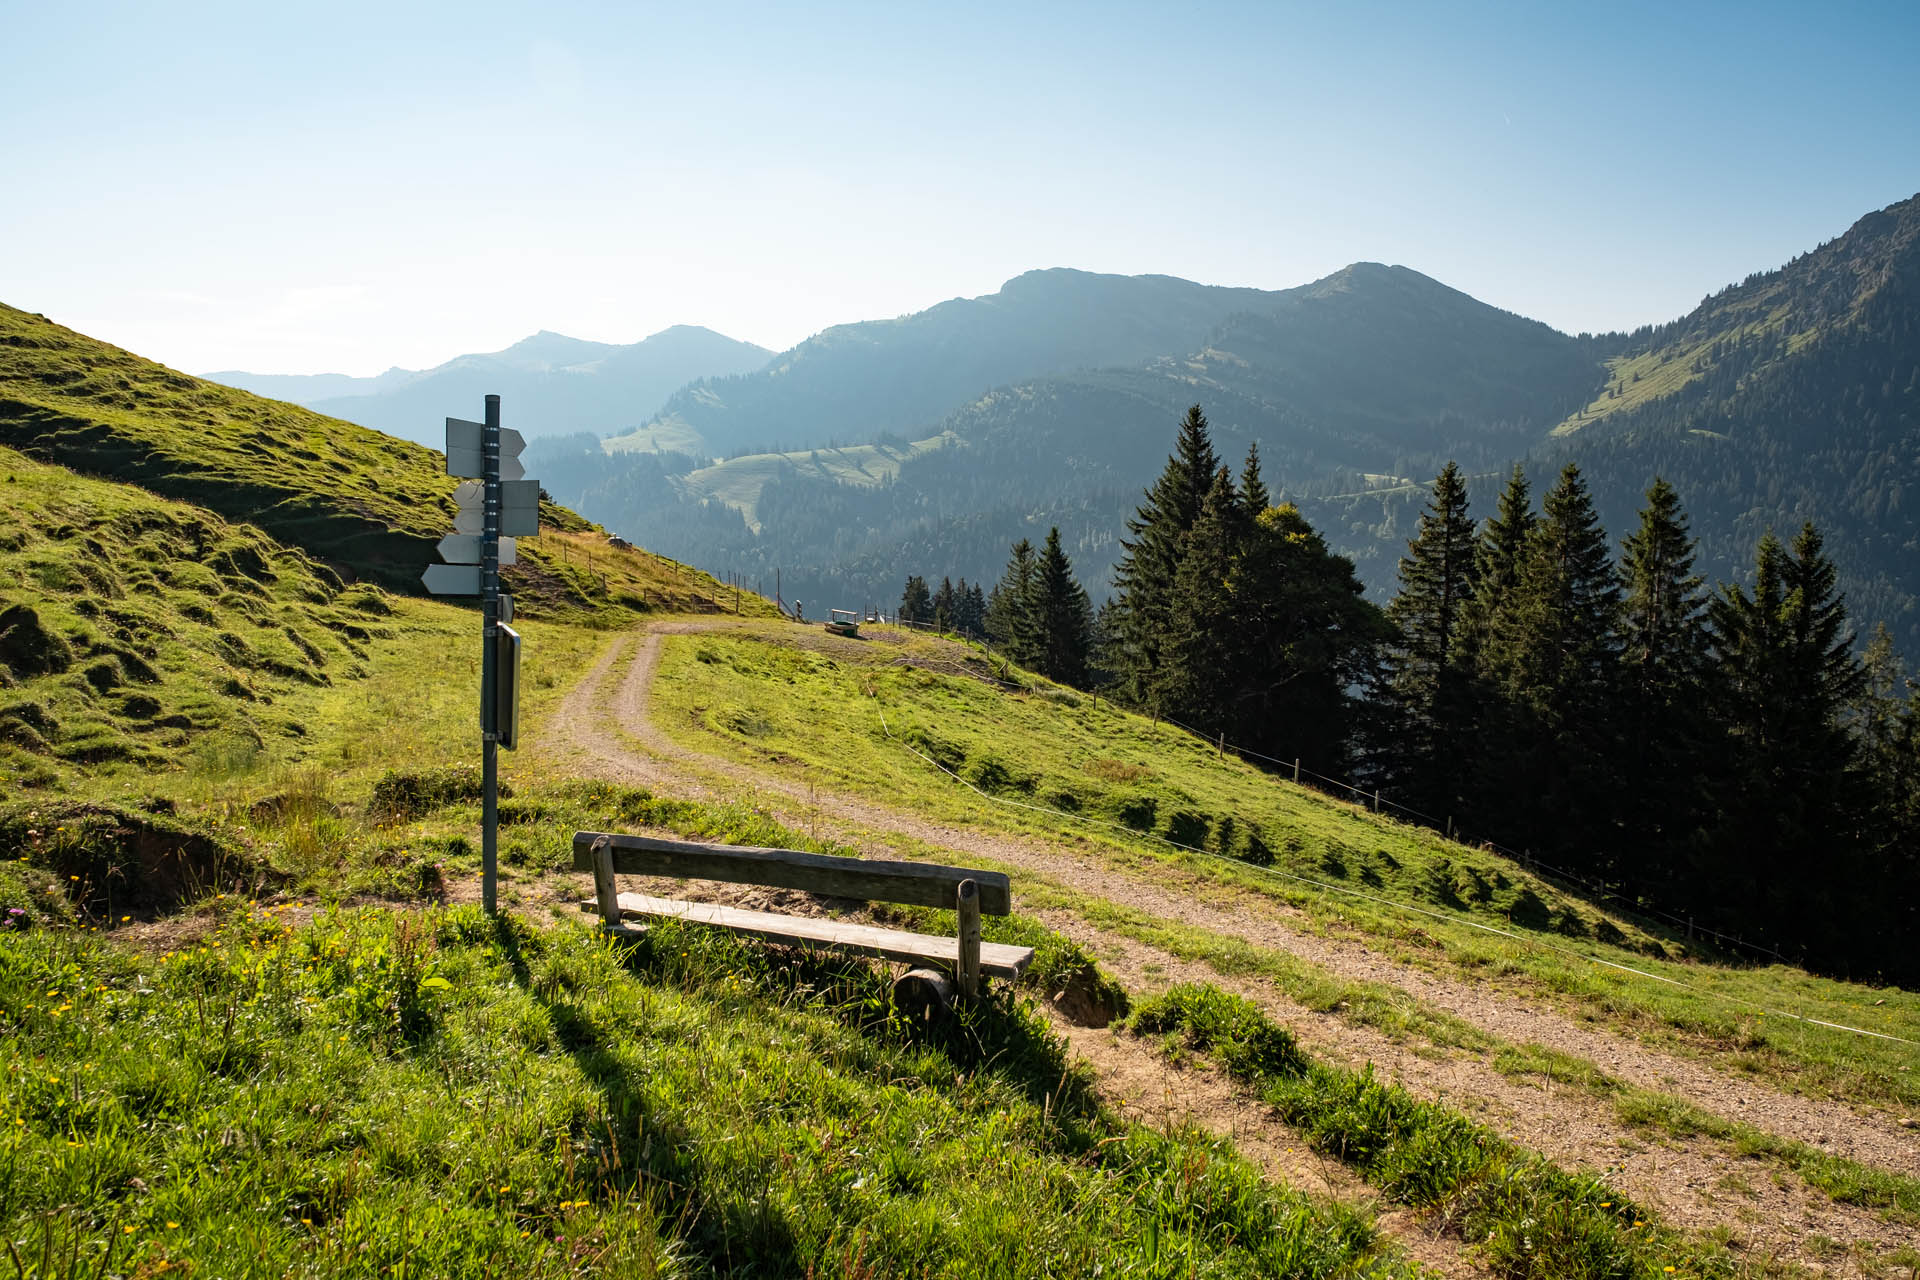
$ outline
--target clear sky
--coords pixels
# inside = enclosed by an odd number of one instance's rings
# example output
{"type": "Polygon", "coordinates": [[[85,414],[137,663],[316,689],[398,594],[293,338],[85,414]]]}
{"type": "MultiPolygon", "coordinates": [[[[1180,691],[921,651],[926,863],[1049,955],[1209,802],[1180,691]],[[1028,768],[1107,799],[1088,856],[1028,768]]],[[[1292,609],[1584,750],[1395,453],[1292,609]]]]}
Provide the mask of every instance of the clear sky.
{"type": "Polygon", "coordinates": [[[1276,288],[1305,282],[1359,259],[1406,264],[1488,301],[1572,331],[1631,327],[1681,315],[1707,293],[1841,233],[1858,215],[1920,192],[1920,3],[1286,4],[731,4],[415,3],[72,4],[0,0],[0,299],[189,371],[370,373],[503,346],[538,329],[619,342],[688,322],[782,349],[831,324],[908,313],[949,297],[982,295],[1027,268],[1062,266],[1276,288]]]}

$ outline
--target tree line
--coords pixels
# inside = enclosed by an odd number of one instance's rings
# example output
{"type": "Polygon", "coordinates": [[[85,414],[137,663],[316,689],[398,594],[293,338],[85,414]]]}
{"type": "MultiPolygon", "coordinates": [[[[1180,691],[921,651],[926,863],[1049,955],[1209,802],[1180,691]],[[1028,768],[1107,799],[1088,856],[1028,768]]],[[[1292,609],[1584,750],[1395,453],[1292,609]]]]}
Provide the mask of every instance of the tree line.
{"type": "MultiPolygon", "coordinates": [[[[1112,599],[1094,614],[1053,529],[1040,552],[1022,539],[992,593],[942,584],[948,628],[993,639],[1014,662],[1228,742],[1250,756],[1356,779],[1441,826],[1528,850],[1631,900],[1834,971],[1911,981],[1920,965],[1906,945],[1920,891],[1920,706],[1884,630],[1861,652],[1819,530],[1807,523],[1786,543],[1769,531],[1755,546],[1752,584],[1709,587],[1694,570],[1695,542],[1678,492],[1659,478],[1647,489],[1637,528],[1614,551],[1578,466],[1568,465],[1536,507],[1527,478],[1516,466],[1490,517],[1476,523],[1461,470],[1451,462],[1439,473],[1385,609],[1366,601],[1350,560],[1333,553],[1294,505],[1272,501],[1253,448],[1236,474],[1217,457],[1198,405],[1180,423],[1173,453],[1126,528],[1112,599]]],[[[914,577],[901,607],[939,620],[933,595],[914,577]]]]}

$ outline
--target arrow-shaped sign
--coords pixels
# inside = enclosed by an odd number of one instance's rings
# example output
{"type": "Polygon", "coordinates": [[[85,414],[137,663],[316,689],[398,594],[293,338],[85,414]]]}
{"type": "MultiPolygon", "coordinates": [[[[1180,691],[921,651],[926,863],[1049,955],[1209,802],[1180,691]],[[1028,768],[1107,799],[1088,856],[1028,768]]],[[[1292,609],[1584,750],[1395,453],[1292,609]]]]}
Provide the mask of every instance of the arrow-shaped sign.
{"type": "MultiPolygon", "coordinates": [[[[437,549],[442,559],[451,565],[478,565],[481,559],[481,537],[475,534],[456,533],[444,536],[438,544],[437,549]]],[[[514,538],[504,536],[498,542],[499,566],[511,566],[517,563],[516,543],[514,538]]]]}
{"type": "Polygon", "coordinates": [[[437,595],[479,595],[481,590],[481,569],[476,565],[435,564],[427,567],[421,580],[430,593],[437,595]]]}
{"type": "MultiPolygon", "coordinates": [[[[467,418],[447,418],[447,475],[452,476],[478,476],[478,469],[463,473],[453,469],[453,454],[468,453],[477,457],[486,452],[486,424],[482,422],[468,422],[467,418]]],[[[526,446],[526,437],[509,426],[503,426],[499,431],[499,459],[503,476],[507,473],[507,459],[515,459],[526,446]]]]}
{"type": "MultiPolygon", "coordinates": [[[[483,453],[449,446],[446,455],[446,474],[455,477],[480,477],[485,474],[484,457],[483,453]]],[[[503,480],[516,480],[525,476],[524,464],[516,457],[503,453],[499,466],[500,475],[503,480]]]]}
{"type": "MultiPolygon", "coordinates": [[[[534,480],[514,480],[501,482],[500,534],[504,537],[538,535],[539,484],[534,480]]],[[[458,508],[454,522],[454,533],[478,535],[484,531],[484,484],[471,480],[458,485],[454,495],[458,508]]]]}

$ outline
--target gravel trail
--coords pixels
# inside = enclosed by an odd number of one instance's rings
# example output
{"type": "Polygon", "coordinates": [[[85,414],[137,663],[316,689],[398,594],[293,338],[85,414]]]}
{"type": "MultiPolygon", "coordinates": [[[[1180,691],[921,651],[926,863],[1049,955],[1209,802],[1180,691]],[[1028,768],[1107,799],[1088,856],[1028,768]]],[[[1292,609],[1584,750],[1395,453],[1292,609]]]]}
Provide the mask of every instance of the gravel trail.
{"type": "MultiPolygon", "coordinates": [[[[1591,1060],[1617,1078],[1684,1098],[1709,1111],[1867,1164],[1920,1173],[1920,1135],[1881,1115],[1863,1115],[1837,1102],[1799,1097],[1668,1054],[1555,1011],[1539,999],[1517,1000],[1487,987],[1409,967],[1354,942],[1324,938],[1290,926],[1286,907],[1249,892],[1215,891],[1200,899],[1119,871],[1110,863],[1066,844],[948,825],[861,797],[826,791],[673,742],[648,719],[648,696],[664,635],[724,629],[728,623],[666,623],[615,643],[570,693],[548,725],[566,737],[536,741],[536,747],[584,772],[710,799],[752,798],[792,826],[818,825],[822,834],[879,852],[893,852],[869,833],[896,833],[953,851],[1040,873],[1071,890],[1301,957],[1339,976],[1388,983],[1511,1042],[1543,1044],[1591,1060]]],[[[1260,979],[1237,979],[1088,925],[1072,912],[1051,912],[1047,923],[1091,948],[1136,992],[1183,980],[1204,980],[1241,992],[1268,1009],[1316,1053],[1354,1066],[1369,1063],[1420,1096],[1446,1100],[1522,1144],[1566,1164],[1607,1172],[1613,1183],[1679,1225],[1701,1229],[1725,1224],[1751,1250],[1848,1275],[1853,1264],[1821,1254],[1808,1240],[1819,1235],[1866,1249],[1903,1243],[1907,1232],[1868,1211],[1837,1204],[1768,1164],[1732,1156],[1715,1142],[1675,1140],[1624,1125],[1605,1102],[1577,1090],[1503,1076],[1479,1056],[1404,1044],[1342,1018],[1306,1010],[1260,979]]],[[[829,648],[859,643],[808,634],[801,642],[829,648]]]]}

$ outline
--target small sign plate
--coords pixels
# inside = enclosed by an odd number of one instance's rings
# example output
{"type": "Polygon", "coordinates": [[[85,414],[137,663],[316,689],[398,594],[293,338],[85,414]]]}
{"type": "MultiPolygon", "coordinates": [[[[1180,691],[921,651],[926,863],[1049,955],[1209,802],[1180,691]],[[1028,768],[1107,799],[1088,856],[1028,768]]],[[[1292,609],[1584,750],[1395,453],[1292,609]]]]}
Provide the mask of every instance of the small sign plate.
{"type": "MultiPolygon", "coordinates": [[[[446,473],[450,476],[479,478],[484,475],[484,458],[481,452],[449,446],[446,455],[446,473]]],[[[500,475],[503,480],[514,480],[525,476],[524,464],[517,458],[503,454],[500,463],[500,475]]]]}
{"type": "Polygon", "coordinates": [[[479,565],[465,565],[437,564],[428,566],[421,579],[430,593],[437,595],[479,595],[481,588],[481,575],[479,565]]]}
{"type": "MultiPolygon", "coordinates": [[[[481,562],[481,535],[455,532],[440,539],[437,549],[442,559],[450,565],[476,565],[481,562]]],[[[499,565],[503,567],[518,563],[515,538],[503,537],[498,541],[499,565]]]]}
{"type": "MultiPolygon", "coordinates": [[[[458,450],[479,454],[484,452],[484,424],[453,418],[446,418],[446,446],[448,454],[458,450]]],[[[511,428],[501,427],[500,432],[500,451],[502,459],[517,457],[525,447],[525,439],[521,433],[511,428]]]]}

